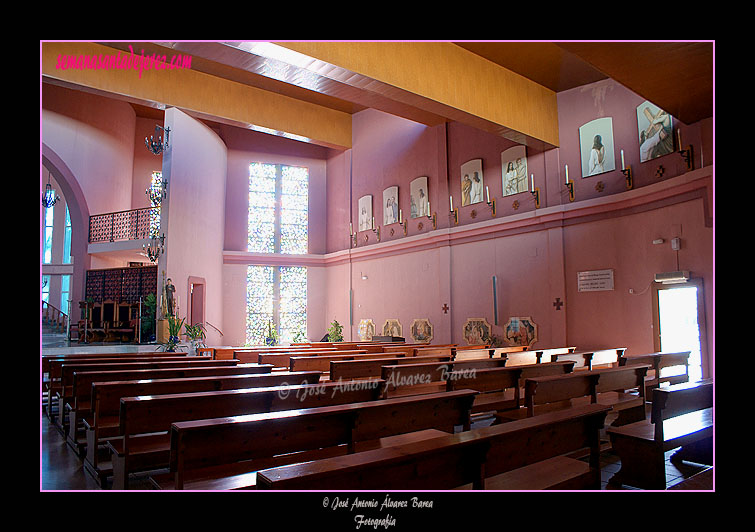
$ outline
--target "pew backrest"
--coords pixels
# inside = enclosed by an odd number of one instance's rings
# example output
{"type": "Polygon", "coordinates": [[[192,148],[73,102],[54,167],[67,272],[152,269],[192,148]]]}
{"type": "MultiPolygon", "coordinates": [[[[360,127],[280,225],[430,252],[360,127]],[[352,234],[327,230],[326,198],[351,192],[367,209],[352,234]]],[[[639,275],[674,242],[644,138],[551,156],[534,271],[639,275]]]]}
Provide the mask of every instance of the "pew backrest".
{"type": "Polygon", "coordinates": [[[690,413],[713,408],[714,398],[712,378],[699,381],[677,384],[662,388],[653,389],[653,399],[650,422],[654,424],[655,440],[660,442],[664,441],[664,421],[690,413]]]}

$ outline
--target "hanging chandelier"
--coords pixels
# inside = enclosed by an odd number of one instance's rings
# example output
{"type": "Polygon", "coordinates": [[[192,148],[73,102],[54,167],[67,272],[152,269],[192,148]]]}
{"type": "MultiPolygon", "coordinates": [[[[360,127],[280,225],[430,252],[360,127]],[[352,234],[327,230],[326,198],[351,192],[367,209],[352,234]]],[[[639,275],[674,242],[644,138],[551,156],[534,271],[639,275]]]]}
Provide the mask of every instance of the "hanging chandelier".
{"type": "Polygon", "coordinates": [[[164,128],[156,124],[155,129],[155,133],[157,133],[159,129],[164,129],[166,136],[164,146],[162,141],[162,137],[158,136],[158,140],[154,140],[154,136],[150,136],[148,140],[145,136],[145,144],[151,153],[158,155],[165,150],[169,149],[169,136],[170,128],[164,128]]]}
{"type": "Polygon", "coordinates": [[[46,184],[45,191],[42,197],[42,204],[45,208],[49,208],[53,206],[58,202],[60,198],[55,193],[53,189],[49,180],[49,174],[48,177],[48,183],[46,184]]]}
{"type": "Polygon", "coordinates": [[[163,233],[159,237],[153,234],[150,238],[149,243],[143,245],[143,253],[149,258],[151,262],[157,262],[159,255],[163,253],[164,249],[164,243],[165,237],[163,233]]]}

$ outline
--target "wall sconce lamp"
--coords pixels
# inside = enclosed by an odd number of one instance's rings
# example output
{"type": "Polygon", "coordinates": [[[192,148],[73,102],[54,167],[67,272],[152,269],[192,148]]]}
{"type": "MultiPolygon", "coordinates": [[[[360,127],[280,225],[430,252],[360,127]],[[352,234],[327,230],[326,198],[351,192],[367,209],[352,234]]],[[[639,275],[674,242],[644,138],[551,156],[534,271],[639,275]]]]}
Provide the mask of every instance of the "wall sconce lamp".
{"type": "Polygon", "coordinates": [[[691,144],[683,149],[682,146],[681,132],[680,129],[677,129],[677,137],[679,149],[678,153],[681,155],[686,164],[688,172],[694,169],[693,148],[691,144]]]}
{"type": "Polygon", "coordinates": [[[350,246],[353,247],[357,247],[357,236],[355,232],[353,230],[353,225],[351,221],[349,225],[350,229],[350,246]]]}
{"type": "Polygon", "coordinates": [[[372,230],[377,236],[377,240],[379,243],[380,239],[380,226],[375,227],[375,221],[373,216],[372,218],[372,230]]]}
{"type": "Polygon", "coordinates": [[[621,149],[621,172],[624,174],[626,182],[626,189],[633,189],[632,171],[630,166],[625,165],[624,158],[624,153],[621,149]]]}
{"type": "Polygon", "coordinates": [[[570,181],[568,175],[568,165],[565,165],[565,185],[569,191],[569,199],[572,203],[574,200],[574,185],[573,181],[570,181]]]}
{"type": "Polygon", "coordinates": [[[454,220],[454,225],[458,225],[459,221],[459,215],[458,208],[454,208],[453,204],[453,200],[452,196],[449,197],[450,201],[450,209],[449,216],[453,216],[454,220]]]}
{"type": "Polygon", "coordinates": [[[536,208],[540,208],[540,193],[539,188],[536,188],[535,185],[534,178],[534,174],[531,174],[531,194],[534,196],[535,200],[535,206],[536,208]]]}
{"type": "Polygon", "coordinates": [[[407,234],[407,226],[408,222],[404,221],[403,222],[402,210],[399,210],[399,223],[403,230],[403,232],[406,237],[407,234]]]}
{"type": "Polygon", "coordinates": [[[490,187],[486,186],[486,199],[487,204],[491,209],[493,218],[494,217],[496,216],[496,202],[495,198],[492,199],[492,203],[489,194],[489,188],[490,187]]]}
{"type": "Polygon", "coordinates": [[[159,138],[155,141],[153,136],[150,136],[148,140],[145,136],[145,144],[150,152],[154,154],[154,155],[158,155],[165,150],[169,149],[169,136],[170,128],[164,128],[156,124],[155,129],[155,133],[157,134],[159,129],[165,130],[165,142],[163,146],[162,137],[157,136],[159,138]]]}

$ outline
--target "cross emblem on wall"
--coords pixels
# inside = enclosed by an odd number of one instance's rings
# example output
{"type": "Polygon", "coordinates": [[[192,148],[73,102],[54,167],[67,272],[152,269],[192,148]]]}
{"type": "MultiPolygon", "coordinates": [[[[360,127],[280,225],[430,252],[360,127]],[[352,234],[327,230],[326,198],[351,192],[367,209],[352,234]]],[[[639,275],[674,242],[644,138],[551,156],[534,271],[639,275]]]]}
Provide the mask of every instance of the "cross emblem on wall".
{"type": "Polygon", "coordinates": [[[556,298],[556,299],[553,304],[554,307],[556,307],[556,310],[560,310],[561,306],[565,305],[563,304],[565,303],[561,301],[560,298],[556,298]]]}
{"type": "Polygon", "coordinates": [[[447,313],[449,309],[448,305],[444,303],[442,309],[445,315],[447,313]]]}

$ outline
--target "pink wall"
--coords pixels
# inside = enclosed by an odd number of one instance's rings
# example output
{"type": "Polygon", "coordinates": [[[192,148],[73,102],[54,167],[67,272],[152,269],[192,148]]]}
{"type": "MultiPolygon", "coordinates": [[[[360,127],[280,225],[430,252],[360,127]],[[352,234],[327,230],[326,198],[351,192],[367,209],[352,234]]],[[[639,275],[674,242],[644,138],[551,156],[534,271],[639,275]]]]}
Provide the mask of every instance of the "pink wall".
{"type": "MultiPolygon", "coordinates": [[[[210,128],[175,108],[168,108],[165,113],[165,126],[171,129],[170,149],[163,156],[163,176],[168,182],[168,196],[163,202],[161,212],[161,231],[166,235],[165,252],[158,261],[158,287],[164,286],[165,277],[170,277],[175,285],[179,304],[179,317],[186,317],[189,306],[189,277],[196,277],[205,279],[205,322],[223,330],[223,252],[224,212],[226,161],[226,148],[223,142],[210,128]]],[[[222,341],[219,333],[213,327],[206,327],[208,345],[217,345],[222,341]]]]}

